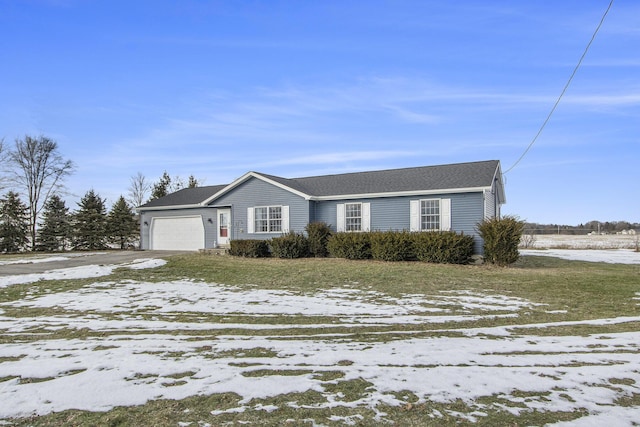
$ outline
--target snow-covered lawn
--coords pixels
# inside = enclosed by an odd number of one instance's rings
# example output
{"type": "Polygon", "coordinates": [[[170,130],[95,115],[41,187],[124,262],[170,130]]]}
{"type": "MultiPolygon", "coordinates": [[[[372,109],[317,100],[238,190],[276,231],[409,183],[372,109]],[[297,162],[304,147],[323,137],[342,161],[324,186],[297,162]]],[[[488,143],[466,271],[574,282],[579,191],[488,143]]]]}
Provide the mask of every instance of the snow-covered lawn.
{"type": "Polygon", "coordinates": [[[636,249],[640,244],[640,234],[634,235],[574,235],[551,234],[547,235],[527,235],[523,236],[523,243],[528,241],[530,248],[537,249],[636,249]]]}
{"type": "Polygon", "coordinates": [[[520,249],[519,251],[522,256],[547,256],[560,258],[568,260],[574,260],[596,262],[614,263],[623,264],[640,264],[640,253],[630,249],[585,250],[579,249],[544,249],[540,250],[534,249],[520,249]]]}
{"type": "MultiPolygon", "coordinates": [[[[233,392],[243,397],[237,406],[226,411],[273,410],[251,400],[310,390],[321,392],[326,401],[313,407],[367,407],[376,411],[379,404],[407,405],[409,401],[398,393],[414,393],[413,404],[424,402],[450,403],[460,399],[475,410],[463,415],[469,419],[481,419],[491,408],[480,399],[487,396],[504,402],[499,409],[514,412],[587,410],[590,415],[562,425],[580,426],[601,425],[632,426],[640,419],[638,408],[616,405],[619,399],[640,393],[640,332],[606,333],[583,336],[536,335],[532,331],[563,325],[558,323],[482,328],[445,328],[442,334],[424,335],[425,327],[435,332],[445,324],[488,318],[521,316],[540,303],[490,291],[456,291],[396,296],[344,286],[325,289],[312,294],[184,280],[159,283],[126,280],[96,282],[90,286],[59,293],[31,294],[20,301],[0,304],[0,332],[5,336],[30,336],[0,346],[0,419],[74,409],[105,411],[117,406],[140,405],[154,399],[179,399],[202,394],[233,392]],[[327,388],[327,384],[360,379],[371,384],[365,396],[352,402],[327,388]],[[56,315],[32,317],[10,317],[5,313],[10,307],[56,309],[56,315]],[[60,339],[53,336],[59,330],[83,330],[98,332],[85,338],[60,339]],[[289,316],[304,316],[309,322],[291,324],[289,316]],[[367,332],[376,325],[388,327],[383,332],[367,332]],[[405,325],[426,325],[415,333],[405,325]],[[372,336],[364,341],[355,336],[361,332],[372,336]],[[304,327],[304,333],[282,333],[304,327]],[[338,379],[326,377],[326,372],[338,373],[338,379]],[[327,336],[326,327],[335,330],[327,336]]],[[[45,275],[48,279],[107,276],[115,267],[150,268],[163,264],[161,260],[141,260],[125,265],[52,270],[45,275]]],[[[0,277],[0,287],[38,281],[43,275],[0,277]]],[[[599,319],[584,324],[636,323],[640,317],[599,319]]],[[[596,261],[606,260],[599,251],[584,251],[596,261]]],[[[305,403],[289,400],[287,407],[302,407],[305,403]]],[[[377,418],[383,422],[386,415],[380,411],[377,418]]],[[[212,408],[212,415],[226,412],[212,408]]],[[[434,410],[435,420],[444,415],[434,410]]],[[[357,420],[344,418],[345,425],[357,420]]]]}

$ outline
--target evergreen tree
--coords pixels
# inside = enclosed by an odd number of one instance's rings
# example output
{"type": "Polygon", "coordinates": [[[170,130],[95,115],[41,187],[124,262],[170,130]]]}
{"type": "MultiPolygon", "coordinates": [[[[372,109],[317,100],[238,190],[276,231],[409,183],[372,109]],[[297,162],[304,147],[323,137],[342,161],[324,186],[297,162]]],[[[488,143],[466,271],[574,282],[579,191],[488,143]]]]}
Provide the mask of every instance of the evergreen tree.
{"type": "Polygon", "coordinates": [[[28,209],[21,201],[17,193],[11,191],[7,193],[4,199],[0,199],[0,252],[17,252],[25,249],[29,242],[28,236],[30,227],[28,209]]]}
{"type": "Polygon", "coordinates": [[[93,190],[89,190],[78,204],[80,209],[74,214],[74,249],[85,250],[95,250],[107,248],[107,217],[105,205],[105,201],[98,196],[93,190]]]}
{"type": "Polygon", "coordinates": [[[192,175],[190,175],[188,181],[187,189],[188,188],[195,188],[199,186],[199,181],[192,175]]]}
{"type": "Polygon", "coordinates": [[[169,194],[171,188],[172,180],[169,174],[165,171],[159,181],[155,183],[152,188],[151,196],[150,200],[158,199],[165,196],[169,194]]]}
{"type": "Polygon", "coordinates": [[[47,202],[44,207],[42,218],[42,222],[38,231],[36,250],[52,252],[66,250],[71,240],[72,234],[71,217],[64,201],[57,195],[53,195],[47,202]]]}
{"type": "Polygon", "coordinates": [[[127,245],[134,242],[139,236],[139,228],[134,213],[122,195],[113,206],[108,216],[107,223],[107,230],[110,242],[114,243],[119,245],[120,249],[126,249],[127,245]]]}
{"type": "Polygon", "coordinates": [[[165,171],[158,181],[151,186],[151,194],[150,201],[156,199],[160,198],[177,191],[186,188],[194,188],[200,186],[201,182],[192,175],[188,177],[188,182],[186,182],[179,176],[174,176],[173,178],[165,171]]]}

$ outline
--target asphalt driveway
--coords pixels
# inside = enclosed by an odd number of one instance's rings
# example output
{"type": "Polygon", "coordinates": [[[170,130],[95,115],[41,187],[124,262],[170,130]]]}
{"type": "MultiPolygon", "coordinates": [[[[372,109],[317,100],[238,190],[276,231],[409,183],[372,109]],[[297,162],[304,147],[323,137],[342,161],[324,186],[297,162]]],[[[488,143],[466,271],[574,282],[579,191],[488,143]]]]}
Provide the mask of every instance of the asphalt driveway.
{"type": "Polygon", "coordinates": [[[54,254],[40,254],[36,255],[28,254],[22,257],[10,256],[4,257],[0,256],[0,276],[17,275],[22,274],[41,273],[51,270],[89,265],[106,265],[119,264],[133,261],[137,259],[152,258],[161,258],[165,259],[174,255],[188,253],[184,251],[105,251],[101,252],[74,252],[54,254]]]}

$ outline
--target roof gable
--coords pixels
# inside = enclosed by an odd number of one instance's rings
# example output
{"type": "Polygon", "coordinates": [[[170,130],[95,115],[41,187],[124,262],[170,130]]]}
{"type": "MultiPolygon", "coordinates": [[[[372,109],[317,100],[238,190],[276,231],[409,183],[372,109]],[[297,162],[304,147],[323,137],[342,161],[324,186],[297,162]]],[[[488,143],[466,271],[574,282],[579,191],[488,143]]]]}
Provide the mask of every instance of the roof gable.
{"type": "Polygon", "coordinates": [[[224,194],[225,194],[237,187],[241,184],[251,179],[258,179],[260,180],[276,186],[306,199],[311,199],[310,195],[303,192],[298,189],[296,184],[292,182],[293,180],[270,175],[260,173],[251,171],[245,174],[220,190],[202,202],[203,206],[209,204],[224,194]]]}

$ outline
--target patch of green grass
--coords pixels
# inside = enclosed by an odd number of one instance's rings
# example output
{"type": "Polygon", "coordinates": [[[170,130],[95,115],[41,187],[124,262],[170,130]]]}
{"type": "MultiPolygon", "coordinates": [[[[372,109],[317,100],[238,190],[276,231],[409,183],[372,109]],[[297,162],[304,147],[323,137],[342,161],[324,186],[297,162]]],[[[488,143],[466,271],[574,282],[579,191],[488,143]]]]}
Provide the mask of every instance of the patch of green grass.
{"type": "Polygon", "coordinates": [[[65,376],[69,376],[78,374],[86,371],[86,369],[79,369],[75,370],[72,370],[64,372],[59,375],[55,377],[44,377],[40,378],[36,377],[20,377],[19,384],[27,384],[44,382],[53,380],[60,377],[65,376]]]}
{"type": "Polygon", "coordinates": [[[93,351],[104,351],[112,349],[118,348],[118,346],[112,345],[99,345],[95,347],[94,346],[93,351]]]}
{"type": "Polygon", "coordinates": [[[314,372],[313,378],[319,381],[326,382],[333,381],[344,377],[345,376],[344,372],[340,371],[321,371],[317,372],[314,372]]]}
{"type": "Polygon", "coordinates": [[[632,394],[628,395],[616,400],[615,404],[619,406],[626,407],[640,407],[640,393],[630,393],[632,394]]]}
{"type": "Polygon", "coordinates": [[[362,379],[352,379],[354,380],[340,381],[333,383],[325,384],[324,387],[326,391],[332,394],[336,394],[340,400],[347,402],[353,402],[364,398],[368,396],[368,391],[373,385],[373,384],[362,379]]]}
{"type": "Polygon", "coordinates": [[[311,370],[307,370],[293,369],[289,370],[271,369],[258,369],[260,370],[246,371],[241,373],[242,376],[247,377],[253,377],[276,376],[300,376],[309,374],[314,372],[311,370]]]}
{"type": "Polygon", "coordinates": [[[236,349],[226,350],[213,354],[217,358],[272,358],[278,356],[277,352],[274,352],[273,350],[262,347],[236,349]]]}
{"type": "Polygon", "coordinates": [[[187,277],[214,283],[242,286],[250,284],[269,289],[286,289],[304,293],[335,287],[344,287],[381,292],[392,297],[406,294],[436,294],[440,291],[461,290],[504,292],[545,305],[529,309],[541,320],[562,320],[607,317],[624,312],[639,314],[640,309],[633,298],[639,290],[637,286],[640,271],[637,266],[560,260],[555,258],[533,256],[521,258],[512,268],[500,268],[489,266],[464,266],[431,264],[412,262],[393,263],[370,261],[354,261],[326,258],[288,260],[276,259],[251,259],[231,257],[215,257],[199,254],[171,257],[166,265],[154,272],[154,279],[168,280],[187,277]],[[554,310],[568,310],[567,314],[547,313],[554,310]]]}
{"type": "Polygon", "coordinates": [[[608,380],[611,384],[615,384],[631,386],[635,384],[635,380],[628,378],[612,378],[608,380]]]}
{"type": "Polygon", "coordinates": [[[10,356],[0,357],[0,363],[7,362],[12,362],[21,360],[22,358],[26,357],[26,354],[22,354],[18,356],[10,356]]]}
{"type": "Polygon", "coordinates": [[[187,372],[183,372],[167,375],[166,374],[166,378],[180,379],[183,378],[187,377],[191,377],[197,373],[193,371],[185,371],[187,372]]]}
{"type": "Polygon", "coordinates": [[[69,427],[100,426],[119,426],[126,427],[149,426],[176,426],[180,422],[191,422],[197,426],[200,420],[206,420],[213,425],[214,418],[210,412],[215,409],[224,409],[236,407],[241,398],[237,395],[232,393],[226,393],[207,396],[198,396],[180,400],[162,400],[152,401],[142,405],[131,407],[117,407],[108,412],[95,412],[72,410],[63,411],[43,416],[35,416],[10,420],[15,427],[25,427],[29,426],[40,427],[62,426],[69,427]]]}
{"type": "MultiPolygon", "coordinates": [[[[192,397],[180,400],[157,400],[133,407],[118,407],[106,412],[94,412],[69,410],[38,417],[38,416],[10,420],[12,426],[21,427],[33,426],[38,427],[64,426],[77,427],[90,425],[131,427],[143,425],[174,426],[180,423],[192,423],[191,425],[215,425],[308,426],[321,424],[328,426],[344,426],[347,418],[363,426],[386,426],[392,424],[410,427],[499,426],[541,425],[563,421],[570,421],[586,415],[585,411],[563,412],[521,411],[518,415],[500,408],[469,405],[461,401],[446,403],[427,402],[417,403],[411,393],[406,393],[405,404],[396,406],[382,405],[374,410],[365,404],[352,409],[351,405],[366,389],[366,382],[359,384],[349,386],[354,388],[353,395],[345,396],[344,406],[329,405],[322,393],[315,391],[300,393],[291,393],[267,399],[255,399],[240,405],[241,397],[233,393],[218,394],[192,397]],[[470,414],[476,417],[474,422],[467,419],[470,414]],[[242,406],[243,411],[232,411],[242,406]]],[[[639,406],[640,395],[634,395],[619,404],[627,406],[639,406]]]]}

